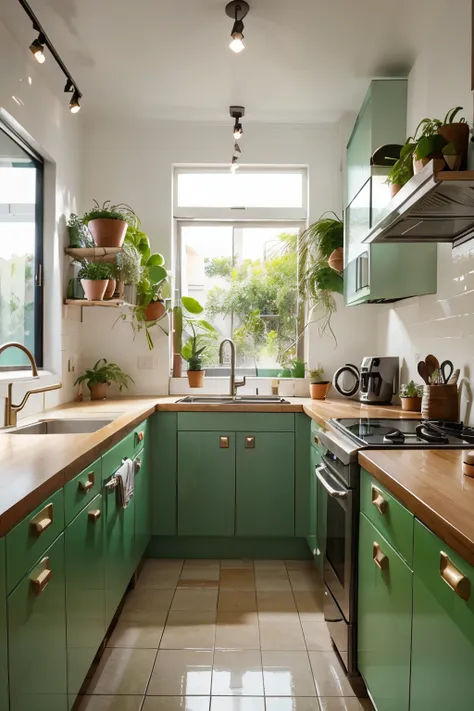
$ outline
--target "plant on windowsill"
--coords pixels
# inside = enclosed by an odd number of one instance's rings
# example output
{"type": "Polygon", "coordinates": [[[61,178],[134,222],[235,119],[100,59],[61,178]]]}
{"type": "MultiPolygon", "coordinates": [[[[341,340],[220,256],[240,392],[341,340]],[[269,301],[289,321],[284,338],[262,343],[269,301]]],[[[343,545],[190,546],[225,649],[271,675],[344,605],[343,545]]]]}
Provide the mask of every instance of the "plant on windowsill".
{"type": "Polygon", "coordinates": [[[81,385],[85,382],[90,390],[91,400],[106,399],[109,388],[112,382],[118,386],[120,391],[124,388],[128,389],[130,383],[134,383],[133,379],[125,373],[117,364],[108,362],[105,358],[100,358],[91,369],[86,369],[85,373],[77,378],[74,385],[81,385]]]}
{"type": "Polygon", "coordinates": [[[311,399],[320,400],[324,400],[327,396],[331,387],[331,382],[321,380],[321,376],[324,374],[324,370],[320,365],[317,368],[309,370],[310,382],[310,393],[311,399]]]}
{"type": "Polygon", "coordinates": [[[96,262],[91,262],[87,260],[81,260],[81,268],[78,273],[79,278],[87,300],[92,301],[102,301],[108,285],[109,281],[112,277],[112,273],[110,265],[106,263],[96,262]]]}
{"type": "Polygon", "coordinates": [[[182,339],[183,328],[188,335],[188,339],[181,350],[181,356],[188,364],[187,376],[190,387],[194,388],[203,387],[203,383],[205,372],[202,368],[203,355],[207,347],[216,339],[217,333],[213,326],[205,320],[199,317],[204,310],[201,304],[194,298],[187,296],[181,296],[181,305],[174,306],[174,314],[179,313],[178,320],[181,320],[181,333],[176,334],[176,325],[177,321],[175,315],[175,347],[182,339]]]}
{"type": "Polygon", "coordinates": [[[423,385],[416,385],[412,379],[407,385],[402,385],[400,389],[400,395],[402,407],[403,410],[408,411],[421,412],[422,399],[423,393],[423,385]]]}
{"type": "Polygon", "coordinates": [[[135,227],[139,225],[139,221],[132,208],[125,204],[112,205],[110,200],[106,201],[101,205],[94,199],[94,207],[83,215],[82,220],[91,233],[97,247],[122,247],[129,224],[135,227]]]}

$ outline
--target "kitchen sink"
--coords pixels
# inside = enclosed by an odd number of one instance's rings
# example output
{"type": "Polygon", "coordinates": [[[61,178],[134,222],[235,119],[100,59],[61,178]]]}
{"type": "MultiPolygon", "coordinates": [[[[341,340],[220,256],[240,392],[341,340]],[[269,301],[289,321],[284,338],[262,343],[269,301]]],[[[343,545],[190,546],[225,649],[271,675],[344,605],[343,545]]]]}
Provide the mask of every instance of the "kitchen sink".
{"type": "Polygon", "coordinates": [[[92,433],[104,427],[114,421],[115,418],[105,419],[93,419],[89,418],[79,419],[65,419],[44,419],[33,423],[18,427],[13,430],[5,430],[5,433],[12,434],[30,434],[34,435],[53,434],[75,434],[92,433]]]}
{"type": "Polygon", "coordinates": [[[202,397],[188,396],[177,401],[179,403],[202,404],[231,404],[235,405],[262,404],[290,404],[288,400],[278,396],[244,396],[240,397],[224,396],[214,396],[202,397]]]}

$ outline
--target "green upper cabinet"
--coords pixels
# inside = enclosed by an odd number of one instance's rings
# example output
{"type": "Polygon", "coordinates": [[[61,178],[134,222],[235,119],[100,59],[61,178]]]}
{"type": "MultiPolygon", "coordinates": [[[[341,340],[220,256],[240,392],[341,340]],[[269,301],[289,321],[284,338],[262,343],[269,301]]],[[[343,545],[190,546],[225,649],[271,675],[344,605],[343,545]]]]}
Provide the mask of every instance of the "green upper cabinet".
{"type": "Polygon", "coordinates": [[[364,515],[360,513],[358,600],[358,666],[374,701],[377,711],[409,711],[410,660],[412,610],[412,571],[364,515]]]}
{"type": "Polygon", "coordinates": [[[208,432],[200,431],[186,431],[178,432],[178,535],[215,536],[234,536],[235,496],[235,433],[225,430],[208,432]]]}
{"type": "Polygon", "coordinates": [[[5,549],[5,540],[3,537],[0,541],[0,711],[8,711],[9,706],[8,697],[8,682],[7,627],[6,589],[6,572],[5,549]]]}
{"type": "Polygon", "coordinates": [[[411,711],[444,711],[449,708],[458,711],[472,711],[474,704],[474,568],[469,565],[420,523],[416,520],[414,543],[414,576],[411,696],[411,711]]]}
{"type": "Polygon", "coordinates": [[[135,564],[138,565],[145,552],[151,537],[151,484],[150,461],[148,446],[138,454],[136,459],[135,488],[135,564]]]}
{"type": "Polygon", "coordinates": [[[346,205],[350,203],[362,186],[368,179],[370,175],[370,161],[372,142],[371,138],[372,116],[372,103],[370,91],[361,109],[351,137],[347,146],[347,153],[346,157],[347,165],[347,183],[345,187],[346,193],[346,205]]]}
{"type": "Polygon", "coordinates": [[[70,708],[79,691],[106,632],[105,621],[105,597],[104,518],[103,496],[99,494],[72,522],[65,531],[67,644],[68,652],[68,691],[70,708]]]}
{"type": "Polygon", "coordinates": [[[152,434],[153,447],[151,452],[152,482],[152,516],[153,534],[173,536],[177,533],[177,419],[178,412],[159,412],[152,417],[150,425],[152,434]]]}
{"type": "Polygon", "coordinates": [[[268,536],[292,537],[295,532],[295,490],[294,433],[286,433],[250,432],[236,434],[236,535],[249,537],[268,536]]]}
{"type": "Polygon", "coordinates": [[[67,711],[66,626],[64,552],[64,537],[62,533],[19,583],[7,599],[8,617],[9,670],[10,688],[10,711],[67,711]]]}

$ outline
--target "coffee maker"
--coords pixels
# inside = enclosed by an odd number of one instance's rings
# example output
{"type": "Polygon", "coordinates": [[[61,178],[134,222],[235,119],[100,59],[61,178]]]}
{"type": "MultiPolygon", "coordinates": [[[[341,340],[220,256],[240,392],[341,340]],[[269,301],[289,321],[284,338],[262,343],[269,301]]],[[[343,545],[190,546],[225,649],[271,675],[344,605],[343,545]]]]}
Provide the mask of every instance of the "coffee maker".
{"type": "Polygon", "coordinates": [[[399,357],[378,357],[368,356],[363,358],[360,368],[351,364],[347,364],[334,373],[333,385],[340,394],[350,398],[358,394],[358,398],[361,403],[378,405],[391,404],[393,396],[398,393],[399,383],[399,357]],[[346,373],[350,374],[354,381],[352,386],[348,388],[344,387],[343,381],[346,373]]]}

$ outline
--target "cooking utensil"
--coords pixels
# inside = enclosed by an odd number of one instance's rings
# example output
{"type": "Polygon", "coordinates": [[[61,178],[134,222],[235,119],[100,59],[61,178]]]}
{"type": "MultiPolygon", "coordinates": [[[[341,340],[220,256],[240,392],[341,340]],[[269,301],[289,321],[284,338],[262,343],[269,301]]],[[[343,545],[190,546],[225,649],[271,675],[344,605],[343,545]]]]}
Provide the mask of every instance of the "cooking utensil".
{"type": "Polygon", "coordinates": [[[427,367],[425,361],[419,361],[417,367],[418,373],[422,379],[427,385],[429,384],[429,380],[427,367]]]}
{"type": "Polygon", "coordinates": [[[440,366],[441,373],[444,384],[447,384],[454,372],[454,367],[453,363],[449,360],[444,360],[440,366]]]}
{"type": "Polygon", "coordinates": [[[425,360],[429,381],[428,379],[428,383],[432,383],[434,380],[432,376],[434,375],[435,371],[439,370],[440,366],[438,359],[434,355],[430,354],[426,356],[425,360]]]}
{"type": "Polygon", "coordinates": [[[460,372],[459,368],[458,370],[457,368],[453,373],[451,377],[449,378],[448,383],[450,385],[454,384],[455,386],[457,383],[459,378],[460,372]]]}

